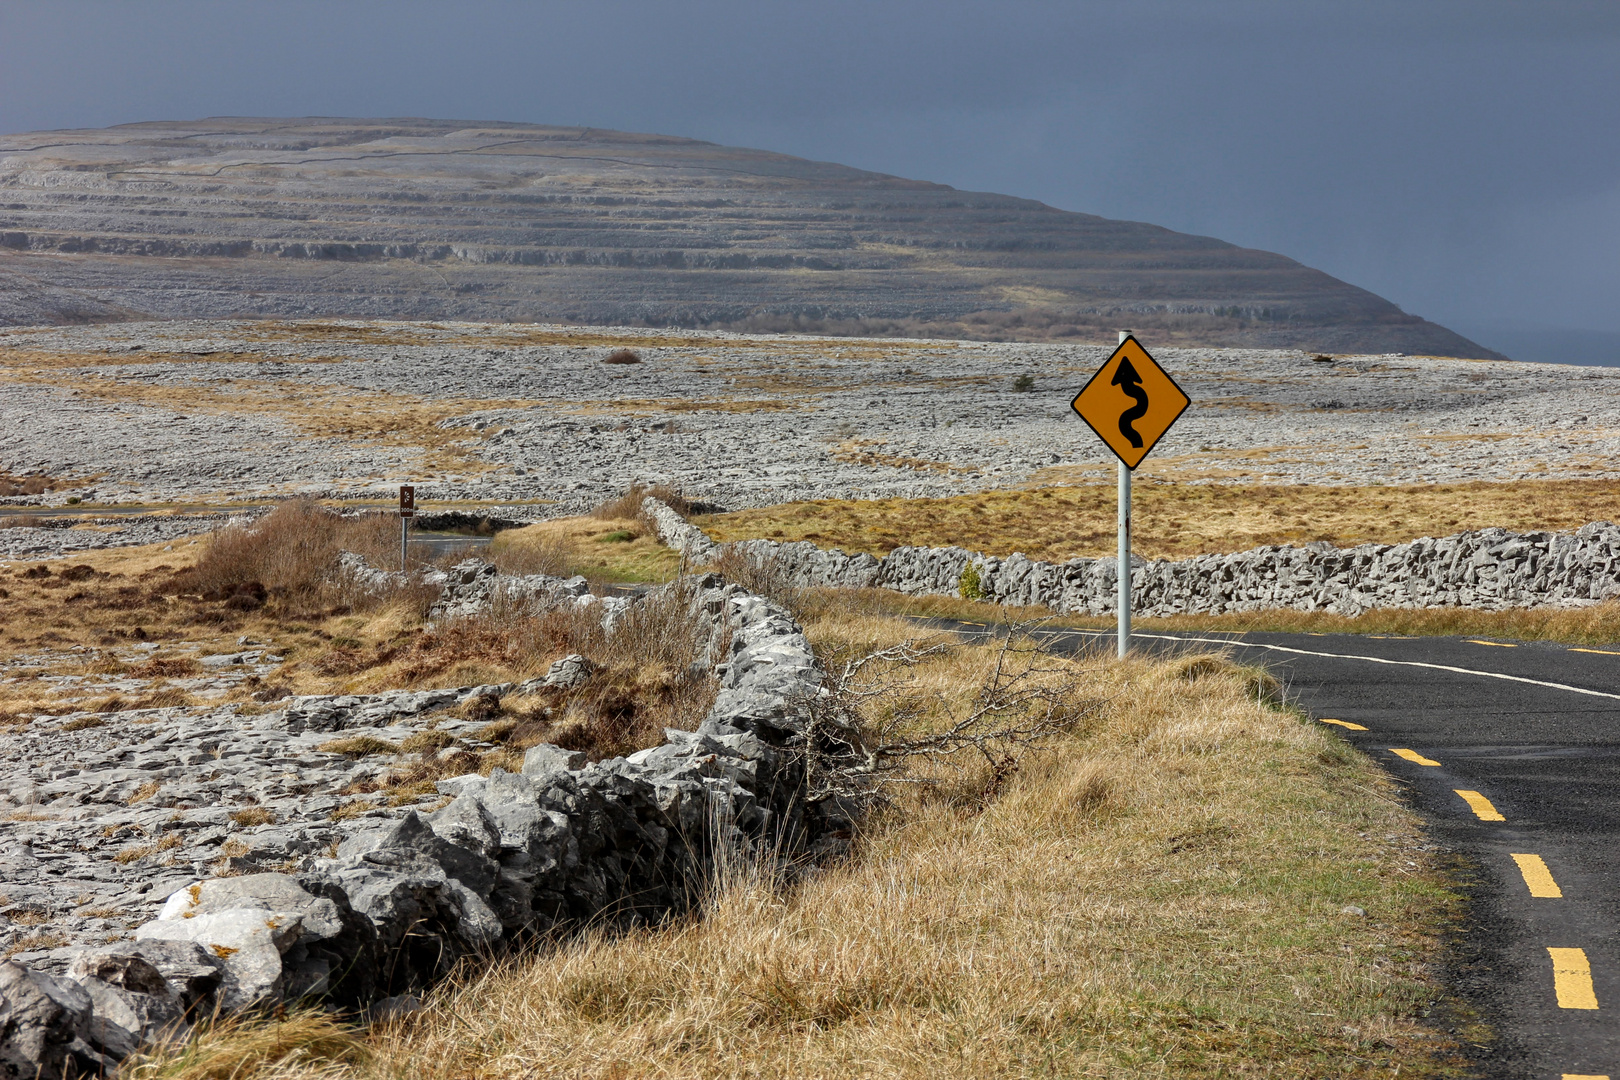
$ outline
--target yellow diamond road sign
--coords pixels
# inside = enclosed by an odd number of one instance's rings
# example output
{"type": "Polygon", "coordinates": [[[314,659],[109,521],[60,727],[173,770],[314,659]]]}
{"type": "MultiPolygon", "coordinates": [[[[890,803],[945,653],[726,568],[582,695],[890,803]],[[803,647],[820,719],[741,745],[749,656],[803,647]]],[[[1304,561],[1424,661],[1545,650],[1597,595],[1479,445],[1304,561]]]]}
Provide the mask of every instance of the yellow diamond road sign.
{"type": "Polygon", "coordinates": [[[1071,407],[1130,469],[1135,469],[1191,402],[1189,398],[1133,337],[1128,336],[1074,399],[1071,407]]]}

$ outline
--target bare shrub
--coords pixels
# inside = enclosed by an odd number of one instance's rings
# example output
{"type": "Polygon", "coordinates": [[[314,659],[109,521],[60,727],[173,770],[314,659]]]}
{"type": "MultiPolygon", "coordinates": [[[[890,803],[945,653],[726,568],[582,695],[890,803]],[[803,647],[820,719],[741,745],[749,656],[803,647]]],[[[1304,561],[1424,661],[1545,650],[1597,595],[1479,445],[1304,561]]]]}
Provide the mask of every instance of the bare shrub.
{"type": "Polygon", "coordinates": [[[1099,713],[1105,701],[1081,698],[1074,665],[1049,659],[1046,647],[1025,626],[1009,628],[992,667],[971,699],[962,703],[911,678],[918,667],[958,648],[948,643],[920,646],[911,640],[827,664],[826,694],[809,700],[807,783],[810,798],[850,797],[869,802],[881,800],[883,786],[898,783],[941,787],[946,779],[963,780],[968,767],[956,760],[964,751],[977,766],[966,794],[982,808],[998,797],[1021,768],[1021,759],[1031,748],[1099,713]],[[957,773],[953,778],[942,773],[940,767],[957,773]]]}
{"type": "Polygon", "coordinates": [[[483,733],[490,740],[519,751],[543,742],[585,752],[589,760],[602,760],[663,743],[665,728],[693,729],[712,703],[717,686],[707,674],[664,664],[618,664],[601,667],[586,683],[574,688],[547,688],[526,699],[527,709],[488,726],[483,733]]]}
{"type": "Polygon", "coordinates": [[[314,660],[312,666],[319,674],[330,677],[342,677],[351,676],[391,662],[401,654],[402,648],[397,645],[381,643],[369,649],[347,644],[337,644],[314,660]]]}
{"type": "Polygon", "coordinates": [[[488,613],[449,622],[417,639],[401,670],[409,680],[452,677],[459,682],[514,680],[542,675],[552,660],[570,653],[584,653],[599,669],[580,687],[546,687],[535,694],[501,703],[499,709],[480,704],[467,718],[491,721],[478,736],[517,753],[543,741],[586,752],[595,761],[661,743],[665,727],[693,729],[711,705],[718,685],[709,673],[709,655],[698,655],[709,636],[708,620],[694,609],[692,586],[678,584],[649,593],[619,616],[610,632],[602,627],[599,609],[562,609],[536,613],[514,604],[495,603],[488,613]]]}
{"type": "Polygon", "coordinates": [[[803,590],[794,583],[791,575],[777,556],[748,551],[735,544],[729,544],[722,547],[720,555],[714,564],[714,570],[731,583],[740,585],[752,592],[777,602],[792,611],[798,611],[803,601],[803,590]]]}
{"type": "Polygon", "coordinates": [[[636,483],[631,485],[623,495],[607,501],[591,511],[590,516],[602,520],[633,520],[651,524],[642,507],[643,501],[649,497],[658,499],[683,516],[689,516],[695,512],[695,505],[678,490],[665,485],[648,485],[636,483]]]}
{"type": "Polygon", "coordinates": [[[45,519],[37,517],[21,515],[12,515],[10,516],[0,517],[0,529],[23,528],[45,528],[45,519]]]}
{"type": "Polygon", "coordinates": [[[0,473],[0,497],[25,496],[39,495],[54,489],[56,485],[50,478],[39,476],[15,476],[0,473]]]}
{"type": "Polygon", "coordinates": [[[221,602],[236,610],[253,610],[272,602],[280,606],[344,603],[353,606],[371,599],[357,594],[335,575],[340,552],[354,551],[375,565],[386,565],[398,555],[398,521],[386,514],[341,515],[308,499],[285,503],[254,524],[230,526],[215,533],[204,555],[191,567],[178,572],[171,581],[169,591],[199,593],[207,600],[221,602]]]}
{"type": "Polygon", "coordinates": [[[487,613],[445,621],[415,638],[396,671],[399,678],[408,685],[442,677],[456,670],[469,681],[488,682],[530,678],[543,673],[550,660],[573,651],[590,652],[600,638],[600,626],[591,614],[565,610],[528,614],[514,605],[496,603],[487,613]],[[480,672],[491,674],[491,678],[478,677],[480,672]]]}
{"type": "Polygon", "coordinates": [[[621,348],[612,352],[603,359],[602,363],[618,365],[637,364],[642,362],[641,357],[635,351],[625,348],[621,348]]]}
{"type": "Polygon", "coordinates": [[[196,675],[202,671],[202,666],[196,659],[189,657],[154,657],[129,669],[128,673],[131,677],[148,679],[184,677],[196,675]]]}
{"type": "Polygon", "coordinates": [[[536,537],[523,537],[521,542],[498,535],[487,548],[487,556],[501,574],[522,576],[541,574],[560,577],[568,576],[569,569],[577,562],[577,554],[573,547],[564,537],[549,534],[536,537]]]}

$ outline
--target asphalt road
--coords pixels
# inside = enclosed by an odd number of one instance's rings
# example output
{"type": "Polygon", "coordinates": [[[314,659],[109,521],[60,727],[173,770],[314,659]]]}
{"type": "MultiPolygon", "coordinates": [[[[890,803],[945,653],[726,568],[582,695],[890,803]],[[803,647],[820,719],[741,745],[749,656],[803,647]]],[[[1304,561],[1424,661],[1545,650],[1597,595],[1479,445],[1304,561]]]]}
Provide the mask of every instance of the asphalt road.
{"type": "MultiPolygon", "coordinates": [[[[1229,635],[1143,634],[1135,640],[1144,649],[1181,651],[1223,645],[1241,662],[1262,662],[1284,682],[1289,698],[1354,745],[1400,779],[1437,844],[1463,855],[1477,868],[1470,922],[1452,978],[1458,991],[1499,1034],[1495,1045],[1476,1054],[1481,1076],[1495,1078],[1620,1078],[1620,697],[1620,650],[1587,649],[1553,643],[1341,635],[1248,633],[1229,635]]],[[[1113,648],[1112,636],[1064,633],[1057,642],[1085,648],[1113,648]]]]}

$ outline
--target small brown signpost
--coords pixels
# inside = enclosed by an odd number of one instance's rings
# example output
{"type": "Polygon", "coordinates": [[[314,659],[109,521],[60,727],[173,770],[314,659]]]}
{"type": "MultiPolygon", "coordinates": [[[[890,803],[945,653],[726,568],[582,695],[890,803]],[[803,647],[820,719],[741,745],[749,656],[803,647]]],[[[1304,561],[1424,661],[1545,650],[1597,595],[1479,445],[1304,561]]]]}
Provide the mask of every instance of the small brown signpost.
{"type": "Polygon", "coordinates": [[[401,519],[401,574],[408,572],[407,554],[408,550],[408,531],[410,519],[415,516],[415,488],[411,485],[401,485],[399,489],[399,515],[401,519]]]}
{"type": "Polygon", "coordinates": [[[1128,332],[1120,332],[1119,346],[1070,404],[1073,409],[1118,458],[1118,583],[1117,596],[1118,654],[1122,659],[1129,650],[1131,609],[1130,517],[1132,472],[1191,403],[1187,395],[1128,332]]]}

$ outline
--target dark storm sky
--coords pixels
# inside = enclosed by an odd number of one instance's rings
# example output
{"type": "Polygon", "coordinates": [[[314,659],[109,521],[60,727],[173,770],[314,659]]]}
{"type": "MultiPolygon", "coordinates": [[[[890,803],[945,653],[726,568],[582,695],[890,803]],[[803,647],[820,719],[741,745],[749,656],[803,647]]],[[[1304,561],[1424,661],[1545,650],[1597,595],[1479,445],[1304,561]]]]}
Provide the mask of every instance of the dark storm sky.
{"type": "Polygon", "coordinates": [[[1138,0],[1134,2],[728,2],[367,2],[112,2],[0,0],[0,132],[222,115],[417,116],[587,125],[697,137],[1043,200],[1058,207],[1159,224],[1282,252],[1521,358],[1538,358],[1534,341],[1563,342],[1553,353],[1620,357],[1620,2],[1461,2],[1138,0]]]}

